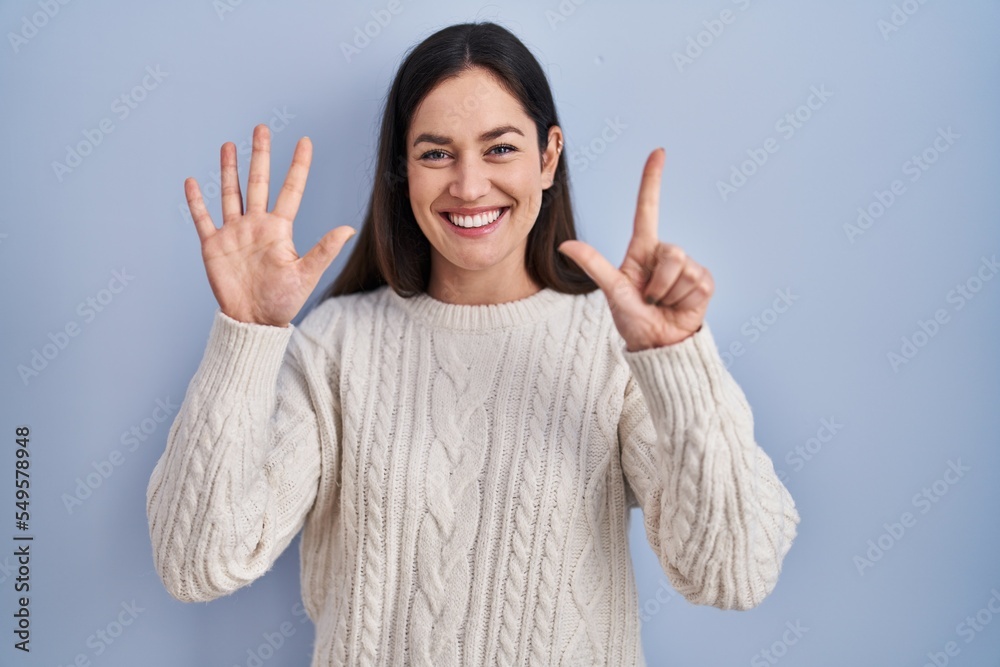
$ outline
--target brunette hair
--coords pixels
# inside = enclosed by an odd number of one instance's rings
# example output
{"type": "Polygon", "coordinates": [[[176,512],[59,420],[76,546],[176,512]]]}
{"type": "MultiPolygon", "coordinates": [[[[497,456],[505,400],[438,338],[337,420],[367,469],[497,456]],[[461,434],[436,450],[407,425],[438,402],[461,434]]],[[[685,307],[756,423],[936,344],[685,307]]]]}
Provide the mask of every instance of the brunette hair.
{"type": "MultiPolygon", "coordinates": [[[[348,260],[337,278],[322,294],[320,302],[332,297],[373,290],[387,284],[404,298],[426,291],[430,275],[430,244],[415,220],[409,199],[406,170],[406,135],[418,104],[440,81],[476,67],[490,71],[501,86],[519,101],[536,126],[540,154],[545,152],[549,128],[559,124],[551,90],[540,64],[523,43],[507,29],[490,22],[455,24],[436,32],[414,47],[401,63],[386,99],[381,124],[374,183],[364,220],[348,260]]],[[[539,215],[528,236],[525,260],[526,270],[537,283],[563,293],[582,294],[599,288],[585,272],[556,249],[561,242],[576,238],[566,163],[560,152],[552,186],[543,191],[539,215]]]]}

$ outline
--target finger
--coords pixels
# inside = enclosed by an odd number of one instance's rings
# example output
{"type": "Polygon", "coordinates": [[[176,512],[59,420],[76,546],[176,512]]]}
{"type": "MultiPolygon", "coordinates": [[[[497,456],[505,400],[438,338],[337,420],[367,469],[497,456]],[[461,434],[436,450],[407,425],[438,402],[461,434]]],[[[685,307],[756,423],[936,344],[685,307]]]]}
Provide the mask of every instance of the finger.
{"type": "Polygon", "coordinates": [[[655,241],[658,237],[659,197],[663,167],[665,162],[665,152],[664,148],[658,148],[651,153],[645,165],[640,186],[634,223],[633,238],[644,241],[655,241]]]}
{"type": "Polygon", "coordinates": [[[291,221],[295,218],[298,211],[302,196],[306,185],[307,177],[312,156],[312,147],[311,140],[307,137],[303,137],[296,146],[291,165],[289,169],[273,210],[274,214],[291,221]]]}
{"type": "Polygon", "coordinates": [[[236,146],[231,142],[227,142],[222,146],[221,155],[221,186],[223,225],[243,215],[243,203],[237,168],[236,146]]]}
{"type": "Polygon", "coordinates": [[[673,244],[658,242],[653,252],[653,265],[652,274],[643,291],[646,302],[650,304],[656,303],[663,299],[677,281],[688,259],[683,249],[673,244]]]}
{"type": "Polygon", "coordinates": [[[702,285],[702,281],[705,271],[703,267],[690,261],[685,265],[684,269],[672,287],[656,304],[660,306],[673,307],[690,295],[695,290],[699,289],[702,285]]]}
{"type": "Polygon", "coordinates": [[[266,212],[268,199],[270,149],[270,139],[268,126],[264,124],[255,126],[253,137],[251,162],[248,178],[246,212],[266,212]]]}
{"type": "Polygon", "coordinates": [[[308,277],[316,282],[332,261],[339,253],[348,240],[357,232],[349,226],[342,226],[326,233],[308,253],[299,260],[303,270],[308,277]]]}
{"type": "Polygon", "coordinates": [[[635,307],[639,305],[639,295],[637,290],[625,274],[621,273],[596,250],[584,242],[576,240],[570,240],[562,243],[558,248],[560,252],[569,257],[580,266],[603,291],[613,309],[621,305],[627,307],[635,307]]]}
{"type": "Polygon", "coordinates": [[[677,310],[696,310],[704,306],[706,302],[710,299],[713,289],[712,285],[706,285],[704,281],[697,284],[688,294],[676,302],[672,307],[677,310]]]}
{"type": "Polygon", "coordinates": [[[184,182],[185,194],[195,227],[200,240],[203,242],[213,235],[217,230],[208,212],[198,185],[196,179],[188,177],[184,182]]]}

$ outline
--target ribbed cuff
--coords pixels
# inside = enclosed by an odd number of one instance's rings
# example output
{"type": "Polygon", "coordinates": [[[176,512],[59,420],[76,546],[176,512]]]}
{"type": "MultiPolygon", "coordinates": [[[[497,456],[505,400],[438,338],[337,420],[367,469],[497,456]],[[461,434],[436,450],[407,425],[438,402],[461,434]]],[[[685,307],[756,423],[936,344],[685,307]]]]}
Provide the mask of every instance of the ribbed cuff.
{"type": "Polygon", "coordinates": [[[632,352],[627,351],[625,344],[621,345],[622,353],[632,372],[645,398],[651,417],[669,433],[685,430],[693,421],[697,413],[703,413],[716,403],[726,370],[707,322],[698,331],[679,343],[632,352]]]}
{"type": "Polygon", "coordinates": [[[283,327],[241,322],[228,316],[216,309],[212,326],[202,361],[197,373],[196,383],[203,391],[226,394],[234,391],[252,401],[273,394],[278,374],[289,341],[295,329],[293,324],[283,327]]]}

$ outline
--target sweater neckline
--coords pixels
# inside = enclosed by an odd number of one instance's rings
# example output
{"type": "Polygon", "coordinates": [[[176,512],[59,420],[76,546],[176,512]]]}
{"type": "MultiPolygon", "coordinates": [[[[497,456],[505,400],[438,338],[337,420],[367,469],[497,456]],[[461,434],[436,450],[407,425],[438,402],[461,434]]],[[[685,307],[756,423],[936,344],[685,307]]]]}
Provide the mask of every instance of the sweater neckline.
{"type": "Polygon", "coordinates": [[[465,304],[453,304],[437,300],[425,292],[409,297],[403,297],[387,286],[389,298],[416,319],[434,327],[473,332],[522,326],[540,322],[558,310],[557,306],[565,295],[545,286],[536,293],[520,299],[496,304],[469,305],[465,304]]]}

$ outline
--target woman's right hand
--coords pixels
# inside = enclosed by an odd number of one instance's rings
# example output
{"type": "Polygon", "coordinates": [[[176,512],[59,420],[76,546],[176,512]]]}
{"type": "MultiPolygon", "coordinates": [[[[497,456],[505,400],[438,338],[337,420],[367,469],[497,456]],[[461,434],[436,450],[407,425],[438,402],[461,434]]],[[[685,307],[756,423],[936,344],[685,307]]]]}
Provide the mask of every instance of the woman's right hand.
{"type": "Polygon", "coordinates": [[[196,179],[185,179],[185,193],[201,244],[208,280],[222,312],[232,318],[243,322],[286,327],[306,302],[323,273],[355,231],[351,226],[342,226],[329,231],[304,257],[299,257],[293,244],[292,227],[305,186],[312,155],[311,141],[306,136],[298,141],[287,176],[271,213],[267,212],[269,179],[270,141],[269,128],[262,124],[254,128],[245,213],[237,170],[236,146],[230,141],[221,148],[221,184],[223,227],[217,229],[207,210],[196,179]]]}

